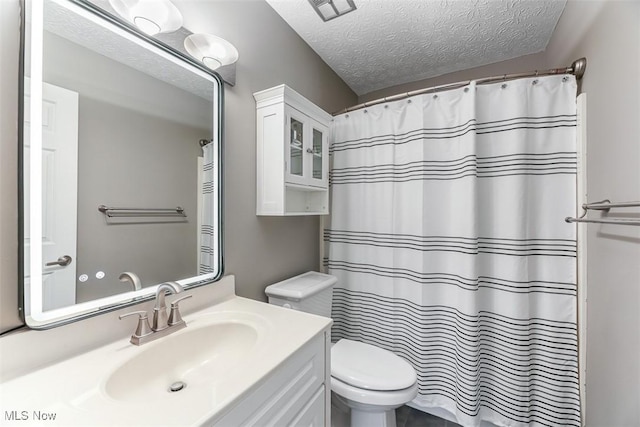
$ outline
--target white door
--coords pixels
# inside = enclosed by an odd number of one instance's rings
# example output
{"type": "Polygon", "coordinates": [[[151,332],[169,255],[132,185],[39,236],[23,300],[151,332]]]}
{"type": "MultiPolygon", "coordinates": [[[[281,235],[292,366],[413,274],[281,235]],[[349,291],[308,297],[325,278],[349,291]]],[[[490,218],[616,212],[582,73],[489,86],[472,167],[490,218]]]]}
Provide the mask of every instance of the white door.
{"type": "MultiPolygon", "coordinates": [[[[78,93],[43,82],[42,131],[42,252],[43,259],[42,272],[43,277],[42,284],[43,311],[50,310],[75,304],[76,286],[77,182],[78,158],[78,93]]],[[[24,182],[25,218],[29,218],[30,174],[29,156],[30,152],[29,81],[25,80],[25,115],[24,182]]],[[[30,288],[30,261],[29,256],[31,239],[28,220],[25,221],[25,290],[30,288]]]]}

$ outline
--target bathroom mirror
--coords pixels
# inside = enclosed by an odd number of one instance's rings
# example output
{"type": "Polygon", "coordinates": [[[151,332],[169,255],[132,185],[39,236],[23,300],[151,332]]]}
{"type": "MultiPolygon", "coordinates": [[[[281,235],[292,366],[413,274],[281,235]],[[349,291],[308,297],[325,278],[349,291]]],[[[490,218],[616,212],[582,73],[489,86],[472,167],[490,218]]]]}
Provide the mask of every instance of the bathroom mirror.
{"type": "Polygon", "coordinates": [[[220,181],[222,82],[219,76],[190,58],[144,34],[86,0],[24,0],[22,26],[23,34],[21,96],[20,169],[21,311],[26,324],[34,329],[51,327],[152,298],[159,283],[175,280],[186,288],[212,283],[222,275],[220,181]]]}

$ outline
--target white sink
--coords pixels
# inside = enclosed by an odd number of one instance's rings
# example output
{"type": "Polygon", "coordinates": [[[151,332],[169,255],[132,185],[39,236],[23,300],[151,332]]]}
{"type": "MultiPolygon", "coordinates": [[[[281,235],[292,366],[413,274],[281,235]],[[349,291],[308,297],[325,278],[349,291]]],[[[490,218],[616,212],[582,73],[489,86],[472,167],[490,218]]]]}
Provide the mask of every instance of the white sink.
{"type": "Polygon", "coordinates": [[[141,346],[140,353],[133,357],[117,368],[108,378],[104,386],[105,393],[113,399],[131,402],[167,398],[173,393],[178,393],[205,383],[209,386],[213,383],[220,382],[230,378],[229,373],[245,362],[255,349],[259,341],[259,328],[255,322],[235,321],[220,321],[198,327],[190,327],[161,339],[154,343],[141,346]],[[175,384],[176,389],[181,384],[180,390],[171,392],[170,387],[175,384]]]}
{"type": "MultiPolygon", "coordinates": [[[[231,295],[222,301],[196,313],[183,316],[188,326],[155,341],[139,346],[132,345],[126,338],[8,381],[0,381],[0,414],[19,414],[1,425],[25,427],[43,425],[34,417],[41,412],[56,414],[56,425],[75,426],[195,426],[208,425],[244,398],[292,354],[328,326],[331,320],[231,295]],[[187,385],[179,391],[170,393],[169,387],[180,380],[187,385]],[[27,421],[17,416],[24,413],[29,415],[27,421]]],[[[112,315],[114,323],[119,321],[116,312],[112,315]]]]}

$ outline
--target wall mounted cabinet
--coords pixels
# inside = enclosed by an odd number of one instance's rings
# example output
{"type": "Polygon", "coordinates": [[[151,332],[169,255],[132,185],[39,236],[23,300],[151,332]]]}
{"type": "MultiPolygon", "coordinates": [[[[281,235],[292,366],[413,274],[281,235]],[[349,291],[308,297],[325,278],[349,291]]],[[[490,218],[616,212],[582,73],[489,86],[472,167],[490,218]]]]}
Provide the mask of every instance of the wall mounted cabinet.
{"type": "Polygon", "coordinates": [[[328,215],[328,174],[329,170],[328,145],[329,127],[332,116],[284,84],[280,86],[254,93],[257,109],[257,215],[279,216],[296,215],[328,215]]]}

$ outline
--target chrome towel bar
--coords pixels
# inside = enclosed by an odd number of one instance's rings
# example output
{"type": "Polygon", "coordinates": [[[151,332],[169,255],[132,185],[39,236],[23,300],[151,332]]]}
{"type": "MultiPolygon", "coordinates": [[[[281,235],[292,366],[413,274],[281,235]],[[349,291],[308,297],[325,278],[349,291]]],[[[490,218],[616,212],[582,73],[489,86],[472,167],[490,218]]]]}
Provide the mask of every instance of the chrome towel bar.
{"type": "Polygon", "coordinates": [[[566,217],[565,221],[569,223],[597,223],[608,224],[625,225],[640,226],[640,218],[637,219],[633,218],[612,218],[592,219],[584,218],[589,210],[597,210],[608,211],[614,208],[621,208],[640,207],[640,202],[618,202],[614,203],[607,199],[598,202],[586,203],[582,205],[584,212],[581,217],[577,218],[570,217],[566,217]]]}
{"type": "Polygon", "coordinates": [[[115,207],[108,207],[104,205],[99,205],[98,210],[110,218],[123,217],[187,217],[187,216],[182,207],[170,208],[137,208],[115,207]]]}
{"type": "Polygon", "coordinates": [[[602,200],[604,201],[583,204],[582,207],[585,210],[608,210],[612,208],[621,208],[636,207],[640,207],[640,202],[625,202],[613,203],[608,200],[602,200]]]}
{"type": "Polygon", "coordinates": [[[566,217],[565,221],[569,223],[599,223],[608,224],[627,225],[631,225],[640,226],[640,219],[635,220],[633,219],[592,219],[580,218],[566,217]]]}

